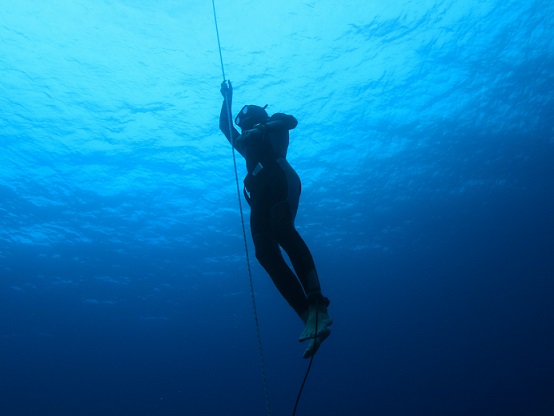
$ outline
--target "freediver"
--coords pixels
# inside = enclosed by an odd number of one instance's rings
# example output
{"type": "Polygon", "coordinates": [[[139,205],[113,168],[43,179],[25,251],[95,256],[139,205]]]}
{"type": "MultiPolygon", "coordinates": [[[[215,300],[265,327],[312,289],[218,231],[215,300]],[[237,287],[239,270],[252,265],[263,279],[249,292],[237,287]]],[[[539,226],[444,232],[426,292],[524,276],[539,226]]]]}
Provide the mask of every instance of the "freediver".
{"type": "Polygon", "coordinates": [[[333,322],[328,312],[329,299],[323,296],[313,257],[308,247],[296,229],[294,223],[299,204],[301,189],[300,178],[288,162],[286,158],[289,142],[289,132],[299,124],[294,116],[276,112],[270,118],[264,107],[253,105],[245,105],[234,119],[235,123],[241,130],[241,135],[230,122],[233,90],[230,81],[223,81],[220,91],[224,99],[221,110],[219,127],[228,140],[246,160],[247,174],[244,180],[244,194],[251,209],[250,218],[250,227],[255,249],[256,258],[269,275],[275,286],[304,323],[305,327],[299,338],[300,342],[308,341],[308,346],[304,353],[304,359],[314,355],[323,341],[330,335],[329,327],[333,322]],[[294,273],[283,258],[280,247],[286,252],[294,269],[294,273]]]}

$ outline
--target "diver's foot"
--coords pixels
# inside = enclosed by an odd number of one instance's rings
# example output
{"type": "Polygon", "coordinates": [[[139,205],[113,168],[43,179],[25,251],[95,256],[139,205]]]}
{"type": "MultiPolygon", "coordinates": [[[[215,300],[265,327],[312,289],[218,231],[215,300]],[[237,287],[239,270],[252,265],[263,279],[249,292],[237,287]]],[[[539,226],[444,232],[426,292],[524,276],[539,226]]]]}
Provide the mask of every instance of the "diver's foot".
{"type": "Polygon", "coordinates": [[[318,336],[311,338],[309,342],[308,341],[308,346],[303,355],[303,358],[309,358],[315,355],[321,344],[330,334],[331,330],[327,327],[322,331],[318,331],[318,336]]]}
{"type": "MultiPolygon", "coordinates": [[[[310,305],[309,314],[305,322],[306,324],[304,329],[299,338],[299,342],[303,342],[318,336],[318,337],[330,330],[327,328],[332,325],[333,321],[328,312],[326,305],[322,304],[310,305]],[[317,335],[316,332],[316,327],[317,329],[317,335]]],[[[327,334],[324,338],[325,338],[329,335],[327,334]]]]}

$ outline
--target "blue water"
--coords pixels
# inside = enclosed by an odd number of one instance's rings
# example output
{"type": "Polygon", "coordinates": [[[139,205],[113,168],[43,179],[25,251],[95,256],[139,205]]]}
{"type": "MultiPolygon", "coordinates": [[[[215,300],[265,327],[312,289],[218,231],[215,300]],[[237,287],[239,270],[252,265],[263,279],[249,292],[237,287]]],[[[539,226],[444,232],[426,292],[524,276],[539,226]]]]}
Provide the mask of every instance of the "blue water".
{"type": "MultiPolygon", "coordinates": [[[[554,191],[554,4],[549,0],[386,1],[238,1],[216,3],[225,73],[235,86],[235,112],[244,104],[269,104],[268,111],[292,113],[300,122],[292,133],[289,159],[304,181],[297,226],[314,254],[325,294],[330,297],[334,331],[315,357],[297,415],[447,416],[452,415],[554,415],[554,191]]],[[[171,415],[264,415],[266,411],[231,149],[218,128],[222,76],[210,0],[38,1],[3,2],[0,12],[0,412],[5,416],[171,415]]],[[[257,264],[248,238],[272,415],[290,415],[307,365],[297,338],[303,327],[257,264]]],[[[242,160],[237,159],[239,179],[246,173],[242,160]]],[[[243,200],[247,228],[249,210],[243,200]]]]}

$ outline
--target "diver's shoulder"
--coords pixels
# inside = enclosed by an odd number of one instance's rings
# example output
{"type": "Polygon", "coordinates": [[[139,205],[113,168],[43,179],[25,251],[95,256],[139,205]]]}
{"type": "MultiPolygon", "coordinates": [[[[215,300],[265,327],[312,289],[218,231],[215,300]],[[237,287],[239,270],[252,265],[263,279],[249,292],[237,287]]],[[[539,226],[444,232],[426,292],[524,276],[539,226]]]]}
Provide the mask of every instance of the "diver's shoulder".
{"type": "Polygon", "coordinates": [[[283,123],[284,127],[285,127],[290,130],[295,128],[298,124],[298,123],[297,119],[293,116],[288,114],[282,113],[274,113],[268,120],[268,122],[273,122],[271,121],[279,122],[283,123]]]}

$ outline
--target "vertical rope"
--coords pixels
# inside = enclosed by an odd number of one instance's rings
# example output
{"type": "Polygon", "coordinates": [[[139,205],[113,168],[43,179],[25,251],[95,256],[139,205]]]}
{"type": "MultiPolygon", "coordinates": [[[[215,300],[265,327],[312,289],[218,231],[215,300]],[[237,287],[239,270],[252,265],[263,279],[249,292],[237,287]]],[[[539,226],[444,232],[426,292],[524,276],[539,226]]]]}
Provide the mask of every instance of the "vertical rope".
{"type": "MultiPolygon", "coordinates": [[[[226,95],[225,99],[227,110],[227,116],[229,124],[229,133],[231,137],[232,145],[232,152],[236,186],[240,215],[246,260],[249,279],[251,298],[255,323],[259,355],[260,359],[265,399],[267,415],[271,415],[269,396],[265,366],[262,347],[260,328],[255,298],[252,273],[250,265],[250,261],[244,217],[236,160],[235,147],[235,139],[233,135],[231,106],[229,98],[226,95]]],[[[218,45],[223,82],[226,82],[219,32],[218,28],[215,4],[215,0],[212,0],[213,12],[218,45]]]]}
{"type": "MultiPolygon", "coordinates": [[[[301,396],[302,392],[311,369],[315,353],[311,355],[307,369],[297,396],[297,397],[292,414],[292,416],[295,416],[301,396]]],[[[318,322],[319,308],[318,306],[316,309],[315,331],[314,340],[314,344],[316,348],[317,346],[318,322]]]]}
{"type": "MultiPolygon", "coordinates": [[[[218,25],[216,13],[215,2],[216,1],[212,0],[213,12],[214,16],[214,20],[219,52],[220,59],[220,63],[222,72],[223,81],[225,81],[226,80],[223,61],[221,47],[218,25]]],[[[231,118],[229,118],[229,122],[230,126],[232,126],[231,122],[231,118]]],[[[229,114],[230,116],[230,111],[229,114]]]]}

